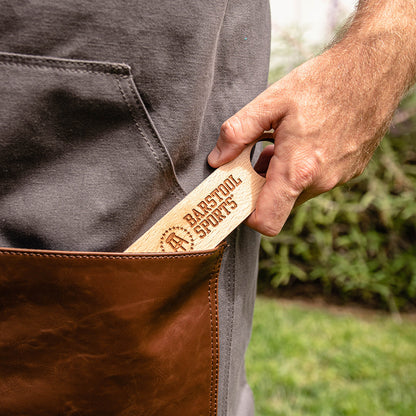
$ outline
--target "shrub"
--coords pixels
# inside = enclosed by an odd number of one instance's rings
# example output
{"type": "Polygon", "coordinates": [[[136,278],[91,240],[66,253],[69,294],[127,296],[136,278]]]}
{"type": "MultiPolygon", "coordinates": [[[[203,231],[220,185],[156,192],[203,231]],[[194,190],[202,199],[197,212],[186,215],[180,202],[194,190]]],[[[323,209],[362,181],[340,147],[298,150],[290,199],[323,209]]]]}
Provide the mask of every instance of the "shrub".
{"type": "Polygon", "coordinates": [[[414,303],[416,298],[416,180],[416,152],[414,143],[416,138],[416,96],[413,92],[405,99],[396,115],[394,123],[363,175],[346,185],[337,188],[308,202],[294,210],[280,235],[273,238],[263,238],[260,259],[260,286],[271,286],[275,288],[303,282],[313,282],[320,286],[324,292],[335,292],[347,299],[357,299],[364,302],[375,303],[392,311],[402,310],[414,303]]]}

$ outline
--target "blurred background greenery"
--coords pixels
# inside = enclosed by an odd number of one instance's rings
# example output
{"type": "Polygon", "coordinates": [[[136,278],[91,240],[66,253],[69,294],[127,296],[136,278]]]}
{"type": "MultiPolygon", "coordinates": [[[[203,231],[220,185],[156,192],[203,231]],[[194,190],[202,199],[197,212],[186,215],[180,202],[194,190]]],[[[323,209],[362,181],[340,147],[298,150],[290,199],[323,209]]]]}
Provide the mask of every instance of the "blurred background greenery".
{"type": "MultiPolygon", "coordinates": [[[[416,152],[416,93],[413,89],[403,100],[395,115],[390,129],[363,175],[350,182],[308,202],[294,210],[283,230],[276,238],[262,238],[259,277],[259,295],[256,302],[252,337],[246,360],[247,376],[255,397],[257,416],[414,416],[416,412],[416,152]]],[[[273,40],[270,82],[278,80],[293,68],[319,52],[325,45],[306,42],[304,28],[294,25],[279,28],[273,40]]],[[[290,7],[296,7],[299,14],[307,4],[309,13],[314,6],[304,0],[296,0],[290,7]]],[[[336,0],[314,1],[316,7],[325,3],[333,12],[340,3],[336,0]]],[[[343,20],[329,15],[329,23],[334,34],[343,20]]]]}
{"type": "MultiPolygon", "coordinates": [[[[259,285],[260,291],[274,292],[278,294],[300,293],[303,289],[337,297],[345,301],[356,300],[394,312],[407,310],[416,307],[416,184],[416,95],[413,89],[404,99],[396,113],[389,131],[363,175],[347,184],[308,202],[293,212],[280,235],[274,238],[263,238],[260,264],[259,285]]],[[[274,82],[295,67],[322,50],[326,46],[307,43],[299,25],[280,30],[273,43],[270,76],[270,82],[274,82]]]]}

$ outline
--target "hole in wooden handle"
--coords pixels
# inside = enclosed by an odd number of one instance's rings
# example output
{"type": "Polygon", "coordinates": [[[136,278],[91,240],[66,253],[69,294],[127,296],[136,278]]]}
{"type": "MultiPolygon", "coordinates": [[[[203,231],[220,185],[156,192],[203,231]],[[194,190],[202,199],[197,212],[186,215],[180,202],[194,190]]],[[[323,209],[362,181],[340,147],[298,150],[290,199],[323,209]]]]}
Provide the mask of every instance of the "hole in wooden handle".
{"type": "Polygon", "coordinates": [[[197,250],[213,249],[253,212],[258,195],[265,182],[265,178],[258,174],[254,169],[251,163],[250,156],[254,144],[249,146],[235,159],[217,169],[142,236],[125,251],[128,252],[183,252],[197,250]]]}

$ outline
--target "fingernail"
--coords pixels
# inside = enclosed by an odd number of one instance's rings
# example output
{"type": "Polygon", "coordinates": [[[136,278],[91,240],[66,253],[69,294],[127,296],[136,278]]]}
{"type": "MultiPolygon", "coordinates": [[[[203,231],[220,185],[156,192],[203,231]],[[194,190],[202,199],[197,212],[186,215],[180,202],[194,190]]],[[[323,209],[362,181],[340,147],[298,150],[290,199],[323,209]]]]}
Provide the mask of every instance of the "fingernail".
{"type": "Polygon", "coordinates": [[[216,146],[211,152],[208,157],[208,163],[211,165],[215,165],[218,161],[220,157],[220,152],[218,148],[216,146]]]}

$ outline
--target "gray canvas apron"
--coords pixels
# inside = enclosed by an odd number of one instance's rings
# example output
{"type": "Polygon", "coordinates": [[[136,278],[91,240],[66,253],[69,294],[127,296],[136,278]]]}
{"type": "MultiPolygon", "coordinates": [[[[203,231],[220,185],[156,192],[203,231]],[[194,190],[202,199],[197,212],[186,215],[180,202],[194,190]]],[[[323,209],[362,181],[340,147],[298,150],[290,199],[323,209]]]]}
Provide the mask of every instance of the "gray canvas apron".
{"type": "MultiPolygon", "coordinates": [[[[0,247],[89,251],[122,251],[211,172],[205,160],[215,143],[222,123],[266,87],[270,39],[269,6],[266,0],[109,1],[55,1],[49,0],[22,2],[1,0],[0,8],[0,247]]],[[[242,226],[230,236],[219,279],[219,327],[220,349],[218,415],[251,415],[253,411],[251,392],[245,381],[244,354],[249,339],[256,284],[258,235],[242,226]]]]}

